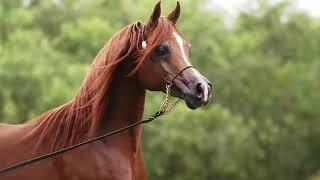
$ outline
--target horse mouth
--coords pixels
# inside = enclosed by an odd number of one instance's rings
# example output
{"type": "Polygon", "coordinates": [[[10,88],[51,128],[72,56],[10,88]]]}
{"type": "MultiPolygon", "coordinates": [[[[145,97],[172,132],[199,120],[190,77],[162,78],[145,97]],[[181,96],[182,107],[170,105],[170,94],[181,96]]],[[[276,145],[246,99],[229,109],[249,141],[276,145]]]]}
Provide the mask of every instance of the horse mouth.
{"type": "Polygon", "coordinates": [[[184,100],[188,108],[193,109],[191,110],[195,110],[198,108],[202,106],[206,106],[209,102],[211,97],[211,92],[210,90],[208,96],[209,98],[205,101],[203,101],[203,99],[195,97],[197,96],[193,94],[188,87],[184,86],[182,86],[182,87],[176,84],[173,88],[172,91],[172,96],[179,98],[184,100]]]}
{"type": "Polygon", "coordinates": [[[194,110],[201,106],[202,105],[198,105],[192,102],[193,101],[187,101],[185,98],[185,102],[187,106],[188,107],[193,110],[194,110]]]}

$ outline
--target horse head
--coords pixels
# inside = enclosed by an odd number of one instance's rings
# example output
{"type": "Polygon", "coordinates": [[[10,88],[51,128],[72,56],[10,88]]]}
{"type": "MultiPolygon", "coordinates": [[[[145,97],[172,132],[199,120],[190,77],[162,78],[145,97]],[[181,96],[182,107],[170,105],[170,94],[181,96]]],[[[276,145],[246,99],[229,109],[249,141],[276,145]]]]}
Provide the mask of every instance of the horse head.
{"type": "Polygon", "coordinates": [[[177,29],[176,24],[178,21],[181,8],[178,0],[176,7],[168,16],[164,17],[161,16],[161,1],[156,4],[156,5],[148,21],[144,25],[142,30],[141,47],[145,52],[145,58],[137,71],[137,76],[140,82],[146,89],[154,91],[165,91],[166,83],[172,83],[172,95],[179,98],[184,99],[188,107],[192,109],[195,109],[208,103],[211,97],[212,85],[200,72],[193,67],[190,61],[190,53],[191,45],[184,37],[181,32],[177,29]]]}

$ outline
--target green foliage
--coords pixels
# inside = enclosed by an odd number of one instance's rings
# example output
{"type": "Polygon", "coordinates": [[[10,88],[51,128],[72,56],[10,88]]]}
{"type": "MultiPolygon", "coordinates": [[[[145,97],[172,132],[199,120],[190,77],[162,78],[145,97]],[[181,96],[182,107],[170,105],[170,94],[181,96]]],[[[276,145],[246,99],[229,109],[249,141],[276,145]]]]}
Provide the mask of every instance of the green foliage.
{"type": "Polygon", "coordinates": [[[110,26],[106,21],[98,17],[93,17],[89,19],[79,19],[75,24],[71,23],[67,24],[63,24],[61,28],[61,35],[57,38],[55,47],[56,46],[58,50],[64,51],[65,53],[69,53],[74,58],[78,61],[87,62],[95,56],[97,51],[97,47],[103,47],[104,43],[112,36],[115,31],[110,26]]]}
{"type": "MultiPolygon", "coordinates": [[[[213,81],[215,89],[214,100],[209,106],[195,111],[189,110],[181,103],[176,110],[163,119],[145,127],[144,138],[144,154],[151,179],[164,179],[183,180],[194,179],[245,180],[249,179],[266,180],[272,179],[277,180],[319,180],[320,160],[320,118],[320,80],[320,64],[318,60],[320,56],[320,25],[319,20],[290,8],[290,3],[282,2],[272,5],[267,1],[258,1],[258,8],[242,12],[231,27],[226,27],[224,21],[220,15],[204,7],[205,0],[186,0],[182,2],[182,14],[179,23],[180,29],[192,45],[192,60],[195,66],[213,81]]],[[[113,1],[99,0],[21,1],[15,0],[1,0],[0,6],[0,122],[13,123],[21,123],[45,111],[71,99],[79,86],[92,59],[107,40],[123,26],[139,19],[146,20],[154,5],[154,1],[144,0],[134,1],[130,0],[113,1]]],[[[162,93],[149,93],[147,101],[146,115],[155,111],[162,100],[162,93]]],[[[174,7],[175,1],[164,1],[164,14],[174,7]]]]}

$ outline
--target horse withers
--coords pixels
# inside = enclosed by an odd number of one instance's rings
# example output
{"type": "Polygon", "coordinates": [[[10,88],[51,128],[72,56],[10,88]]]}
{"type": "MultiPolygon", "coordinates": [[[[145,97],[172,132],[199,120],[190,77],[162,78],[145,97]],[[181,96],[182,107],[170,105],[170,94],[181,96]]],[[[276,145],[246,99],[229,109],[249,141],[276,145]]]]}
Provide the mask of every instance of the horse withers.
{"type": "MultiPolygon", "coordinates": [[[[104,46],[95,58],[76,96],[66,104],[46,112],[33,120],[21,125],[0,125],[0,169],[37,156],[57,151],[95,137],[121,128],[141,120],[143,115],[146,90],[159,91],[166,91],[166,82],[172,82],[172,95],[185,100],[188,108],[195,109],[208,103],[211,95],[211,83],[192,66],[189,57],[190,45],[178,30],[176,26],[180,13],[180,5],[178,1],[174,11],[165,17],[160,16],[161,12],[160,1],[155,7],[149,19],[146,23],[137,22],[127,26],[113,36],[111,40],[104,46]]],[[[142,155],[141,138],[142,127],[138,126],[129,130],[54,157],[0,175],[0,180],[19,180],[23,179],[42,180],[87,180],[91,179],[98,180],[146,180],[147,176],[142,155]]]]}

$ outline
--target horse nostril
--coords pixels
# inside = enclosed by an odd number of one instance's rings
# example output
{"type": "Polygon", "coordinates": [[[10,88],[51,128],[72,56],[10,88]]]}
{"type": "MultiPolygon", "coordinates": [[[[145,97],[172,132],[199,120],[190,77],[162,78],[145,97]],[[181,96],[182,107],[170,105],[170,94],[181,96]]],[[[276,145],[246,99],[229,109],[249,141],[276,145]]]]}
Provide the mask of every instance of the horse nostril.
{"type": "Polygon", "coordinates": [[[203,88],[201,83],[198,83],[196,86],[196,90],[198,97],[202,97],[203,93],[203,88]]]}

